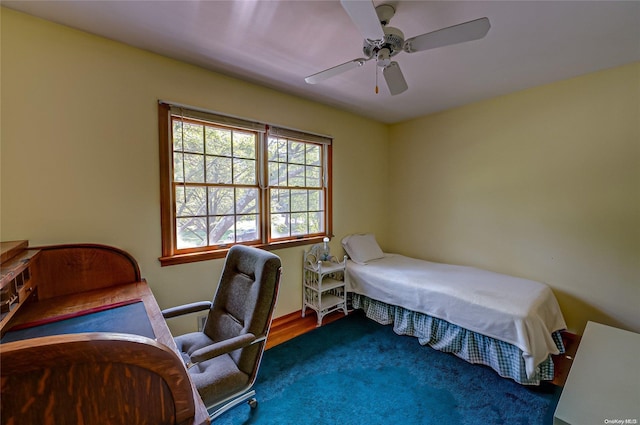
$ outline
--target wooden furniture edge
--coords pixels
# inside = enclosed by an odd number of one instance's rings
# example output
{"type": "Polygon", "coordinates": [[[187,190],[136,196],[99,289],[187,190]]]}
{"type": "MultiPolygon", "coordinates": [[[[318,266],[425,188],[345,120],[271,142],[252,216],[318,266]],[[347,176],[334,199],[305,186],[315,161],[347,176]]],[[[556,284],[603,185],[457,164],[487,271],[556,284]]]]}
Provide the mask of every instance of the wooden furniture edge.
{"type": "Polygon", "coordinates": [[[159,376],[165,381],[173,396],[177,423],[185,423],[194,417],[195,407],[190,378],[180,359],[172,349],[147,337],[127,334],[109,333],[82,333],[42,337],[0,344],[0,354],[4,362],[11,364],[11,368],[3,367],[0,375],[5,376],[36,370],[89,363],[120,363],[139,367],[150,371],[159,376]],[[34,362],[35,357],[38,361],[34,362]]]}
{"type": "Polygon", "coordinates": [[[38,285],[38,298],[41,300],[79,293],[94,289],[111,287],[116,285],[138,281],[142,280],[139,267],[135,258],[125,251],[118,248],[100,244],[80,243],[32,247],[39,251],[38,259],[33,266],[33,276],[38,285]]]}
{"type": "MultiPolygon", "coordinates": [[[[81,284],[68,291],[55,290],[46,297],[46,287],[36,302],[29,303],[28,308],[20,314],[3,320],[3,327],[39,319],[62,313],[79,311],[109,302],[140,298],[143,302],[158,342],[173,351],[173,355],[188,377],[188,372],[178,352],[174,341],[153,294],[146,281],[141,276],[138,264],[134,257],[124,250],[106,245],[91,243],[79,243],[28,247],[28,241],[2,242],[3,257],[9,259],[17,250],[38,252],[38,263],[40,259],[40,254],[44,252],[45,261],[48,255],[58,253],[63,255],[57,259],[64,261],[62,277],[59,273],[43,274],[49,271],[59,271],[55,268],[44,270],[38,266],[32,276],[34,281],[44,277],[47,284],[64,287],[67,275],[81,284]],[[130,268],[129,274],[118,274],[120,280],[115,280],[107,276],[110,270],[101,260],[104,256],[99,252],[104,252],[108,260],[113,254],[120,259],[113,263],[107,261],[106,264],[114,264],[118,267],[130,268]],[[100,271],[99,276],[91,275],[91,267],[98,264],[100,271]],[[97,256],[88,255],[82,250],[97,253],[97,256]],[[65,255],[64,250],[71,250],[71,255],[65,255]],[[79,278],[69,273],[79,273],[79,278]],[[121,281],[125,275],[128,281],[121,281]]],[[[208,413],[192,380],[189,379],[192,395],[191,403],[195,405],[195,415],[185,423],[202,424],[210,422],[208,413]]]]}

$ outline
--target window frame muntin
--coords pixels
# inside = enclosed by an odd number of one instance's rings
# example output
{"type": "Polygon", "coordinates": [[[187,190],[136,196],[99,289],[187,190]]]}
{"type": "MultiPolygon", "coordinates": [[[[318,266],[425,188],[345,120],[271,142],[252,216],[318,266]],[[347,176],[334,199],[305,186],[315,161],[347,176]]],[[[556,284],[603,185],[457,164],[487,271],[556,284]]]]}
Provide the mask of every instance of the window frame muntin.
{"type": "MultiPolygon", "coordinates": [[[[289,162],[289,155],[290,151],[289,146],[290,142],[302,143],[306,145],[314,145],[319,147],[321,151],[320,166],[320,186],[306,186],[306,169],[305,172],[305,186],[290,186],[289,178],[287,169],[287,185],[282,186],[278,185],[274,186],[267,185],[266,190],[265,199],[269,200],[268,207],[266,211],[268,223],[269,223],[268,230],[267,239],[269,243],[276,243],[296,239],[300,237],[292,235],[291,228],[289,229],[290,235],[286,237],[274,238],[271,232],[271,217],[273,213],[270,207],[271,189],[288,190],[291,197],[291,190],[303,190],[308,192],[311,190],[321,190],[324,194],[322,201],[324,208],[324,229],[322,232],[308,233],[301,238],[323,238],[331,233],[328,229],[329,225],[328,208],[330,196],[329,187],[329,179],[331,175],[328,165],[330,162],[330,150],[331,144],[325,144],[314,141],[302,140],[298,138],[285,135],[276,135],[266,134],[265,147],[268,151],[268,137],[274,137],[280,140],[286,141],[287,147],[287,159],[285,163],[278,159],[272,162],[279,164],[308,166],[306,159],[307,151],[304,152],[305,159],[304,163],[289,162]]],[[[266,165],[265,172],[268,173],[269,158],[267,153],[265,156],[266,165]]],[[[298,213],[303,211],[292,211],[290,202],[290,207],[288,213],[291,216],[294,212],[298,213]]],[[[311,210],[307,208],[304,212],[308,214],[312,212],[318,212],[318,210],[311,210]]],[[[267,174],[267,183],[269,181],[267,174]]]]}
{"type": "MultiPolygon", "coordinates": [[[[207,115],[209,112],[173,103],[158,101],[158,108],[160,179],[161,241],[162,249],[162,255],[158,258],[162,266],[174,265],[220,258],[224,258],[232,243],[227,247],[212,250],[207,247],[192,248],[187,251],[181,249],[178,254],[175,249],[176,227],[175,223],[176,213],[176,205],[173,190],[173,142],[171,138],[171,110],[172,106],[207,115]]],[[[321,144],[325,151],[322,160],[325,164],[326,180],[323,185],[325,208],[325,232],[280,240],[270,240],[270,212],[268,196],[268,155],[266,148],[269,135],[269,125],[265,125],[266,132],[261,134],[257,154],[257,162],[262,161],[262,170],[258,170],[259,187],[265,186],[259,190],[261,198],[261,208],[259,221],[262,227],[260,231],[263,236],[261,243],[254,244],[240,243],[246,245],[251,245],[267,250],[272,250],[318,243],[326,236],[333,237],[333,197],[332,184],[333,180],[332,159],[332,145],[331,140],[325,136],[316,136],[310,133],[298,132],[296,133],[327,139],[330,143],[320,143],[314,140],[300,140],[295,137],[281,136],[288,139],[293,139],[307,143],[316,143],[321,144]]],[[[212,121],[216,125],[225,126],[225,124],[218,123],[212,121]]],[[[210,112],[214,116],[225,116],[210,112]]],[[[226,125],[233,129],[233,125],[226,125]]],[[[237,129],[247,131],[239,127],[237,129]]]]}
{"type": "MultiPolygon", "coordinates": [[[[174,228],[172,246],[174,254],[190,254],[200,252],[226,249],[239,242],[226,243],[186,248],[178,248],[177,220],[185,216],[178,217],[176,209],[177,204],[175,196],[177,186],[187,187],[192,186],[205,188],[207,200],[207,213],[209,206],[209,187],[256,188],[258,192],[258,217],[262,216],[263,191],[260,186],[260,163],[259,153],[261,137],[258,131],[238,128],[212,122],[200,118],[180,117],[181,121],[202,126],[205,133],[207,127],[227,129],[233,133],[235,131],[251,133],[256,137],[255,158],[236,157],[233,153],[233,138],[231,142],[231,155],[227,156],[207,153],[206,144],[206,134],[203,134],[203,153],[182,150],[182,156],[186,152],[193,155],[201,155],[203,159],[203,166],[204,182],[196,182],[186,181],[183,174],[183,181],[178,182],[174,179],[175,174],[171,172],[172,200],[173,207],[172,224],[174,228]],[[229,158],[231,162],[231,183],[215,182],[207,182],[207,157],[229,158]],[[240,183],[234,183],[235,164],[232,162],[236,159],[254,160],[256,166],[255,175],[255,185],[240,183]]],[[[171,160],[170,168],[173,172],[174,157],[173,130],[173,125],[175,115],[169,112],[169,137],[171,160]]],[[[246,242],[245,245],[258,245],[263,242],[262,229],[260,229],[260,239],[246,242]]],[[[211,215],[207,214],[203,216],[193,216],[206,218],[207,226],[207,242],[209,242],[209,228],[211,215]]],[[[234,191],[234,214],[228,216],[236,217],[248,214],[236,214],[235,209],[235,189],[234,191]]],[[[234,239],[235,239],[237,229],[234,229],[234,239]]]]}

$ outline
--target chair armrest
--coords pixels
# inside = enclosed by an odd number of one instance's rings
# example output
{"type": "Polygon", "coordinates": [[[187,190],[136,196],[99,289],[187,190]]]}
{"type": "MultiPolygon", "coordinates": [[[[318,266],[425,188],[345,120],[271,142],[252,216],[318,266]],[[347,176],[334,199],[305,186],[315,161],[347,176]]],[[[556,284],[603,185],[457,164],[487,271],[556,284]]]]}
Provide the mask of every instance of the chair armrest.
{"type": "Polygon", "coordinates": [[[210,309],[213,304],[209,301],[202,301],[169,308],[162,310],[162,314],[164,318],[169,318],[176,317],[182,315],[196,312],[210,309]]]}
{"type": "Polygon", "coordinates": [[[218,356],[250,345],[256,342],[256,335],[248,333],[215,343],[197,350],[192,353],[190,357],[191,363],[193,364],[205,361],[218,356]]]}

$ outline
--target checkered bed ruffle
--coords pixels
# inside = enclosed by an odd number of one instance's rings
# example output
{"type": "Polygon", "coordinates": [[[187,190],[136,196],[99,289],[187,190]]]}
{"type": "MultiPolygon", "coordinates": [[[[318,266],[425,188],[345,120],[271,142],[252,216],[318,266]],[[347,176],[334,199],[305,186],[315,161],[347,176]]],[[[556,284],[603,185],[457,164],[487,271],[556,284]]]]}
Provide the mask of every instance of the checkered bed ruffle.
{"type": "MultiPolygon", "coordinates": [[[[535,376],[527,377],[522,351],[514,345],[483,335],[471,331],[437,318],[378,301],[359,294],[352,293],[352,308],[363,310],[368,318],[385,325],[393,324],[393,329],[397,334],[417,337],[420,344],[430,346],[440,351],[452,353],[470,363],[487,365],[495,370],[500,376],[510,378],[521,384],[530,385],[539,385],[541,381],[552,380],[554,376],[554,366],[551,356],[537,366],[535,376]]],[[[560,352],[564,353],[564,346],[559,332],[554,332],[552,336],[560,352]]]]}

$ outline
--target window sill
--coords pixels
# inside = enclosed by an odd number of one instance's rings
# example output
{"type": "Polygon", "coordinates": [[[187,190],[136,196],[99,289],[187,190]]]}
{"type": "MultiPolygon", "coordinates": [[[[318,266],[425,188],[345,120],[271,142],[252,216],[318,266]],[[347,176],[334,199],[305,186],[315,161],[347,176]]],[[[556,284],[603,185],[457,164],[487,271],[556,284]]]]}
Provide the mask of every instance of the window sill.
{"type": "MultiPolygon", "coordinates": [[[[176,265],[209,260],[225,258],[229,248],[223,249],[195,252],[158,257],[162,267],[167,266],[176,265]]],[[[318,236],[316,237],[283,241],[269,244],[251,245],[268,251],[280,249],[319,243],[323,241],[324,236],[318,236]]]]}

